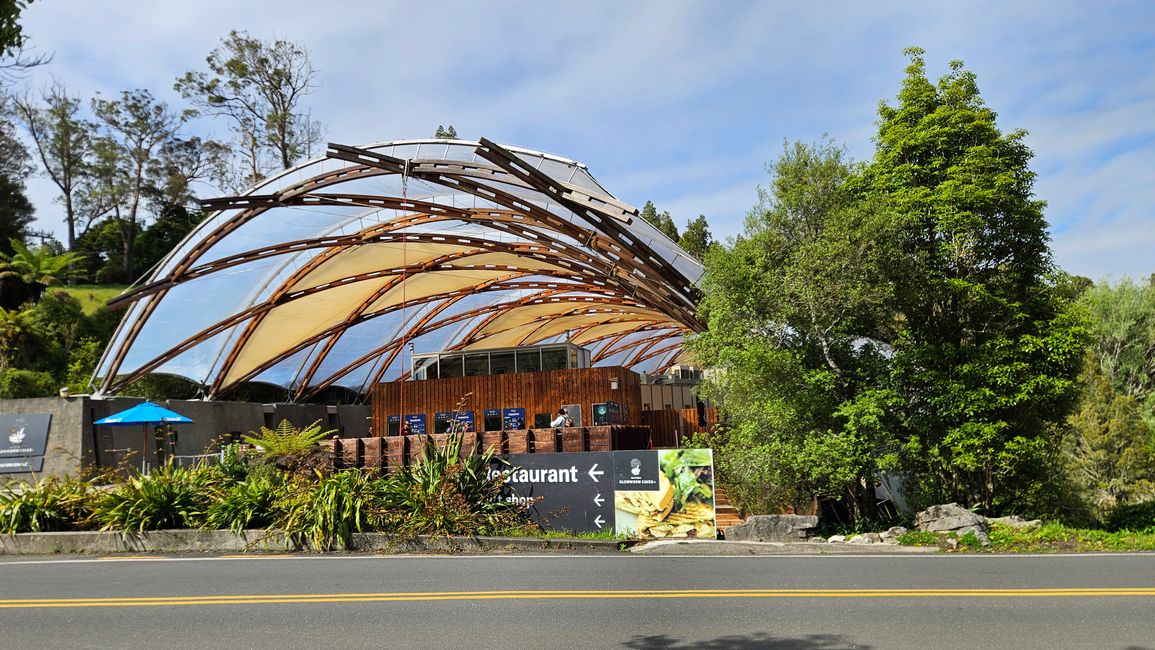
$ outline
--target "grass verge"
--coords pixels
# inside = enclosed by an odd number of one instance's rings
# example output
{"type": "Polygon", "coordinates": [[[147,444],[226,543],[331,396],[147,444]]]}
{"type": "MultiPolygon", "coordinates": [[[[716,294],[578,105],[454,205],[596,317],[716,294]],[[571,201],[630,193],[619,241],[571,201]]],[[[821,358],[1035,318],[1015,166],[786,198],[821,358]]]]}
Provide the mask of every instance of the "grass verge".
{"type": "Polygon", "coordinates": [[[1019,529],[996,524],[991,526],[989,534],[991,544],[984,548],[971,533],[962,537],[925,532],[912,531],[898,538],[900,544],[910,546],[936,546],[946,552],[979,553],[1073,553],[1155,551],[1155,527],[1141,531],[1126,531],[1110,532],[1102,530],[1073,528],[1057,523],[1046,523],[1039,527],[1019,529]]]}
{"type": "Polygon", "coordinates": [[[72,286],[55,287],[52,289],[62,289],[80,302],[86,314],[90,314],[100,307],[104,306],[106,302],[122,293],[129,285],[76,285],[72,286]]]}

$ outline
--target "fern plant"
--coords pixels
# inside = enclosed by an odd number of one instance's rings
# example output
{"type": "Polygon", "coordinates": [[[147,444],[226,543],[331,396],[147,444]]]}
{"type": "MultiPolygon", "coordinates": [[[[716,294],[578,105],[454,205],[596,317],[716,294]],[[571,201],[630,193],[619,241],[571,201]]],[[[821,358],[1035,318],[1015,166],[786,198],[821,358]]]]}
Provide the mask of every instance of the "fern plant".
{"type": "Polygon", "coordinates": [[[255,446],[264,459],[281,467],[292,468],[300,465],[318,451],[318,443],[336,432],[336,429],[322,430],[319,420],[302,429],[296,427],[287,420],[282,420],[274,430],[263,426],[257,431],[243,438],[244,442],[255,446]]]}

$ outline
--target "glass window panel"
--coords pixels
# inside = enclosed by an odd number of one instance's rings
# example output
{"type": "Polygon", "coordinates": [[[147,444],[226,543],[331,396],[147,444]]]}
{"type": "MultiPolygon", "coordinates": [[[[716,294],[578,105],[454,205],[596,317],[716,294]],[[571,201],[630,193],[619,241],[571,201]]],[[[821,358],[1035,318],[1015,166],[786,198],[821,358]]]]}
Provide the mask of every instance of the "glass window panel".
{"type": "Polygon", "coordinates": [[[546,348],[541,351],[541,368],[544,371],[559,370],[566,368],[567,354],[565,348],[546,348]]]}
{"type": "Polygon", "coordinates": [[[415,360],[415,378],[419,380],[432,379],[439,379],[437,357],[426,357],[424,358],[419,358],[415,360]]]}
{"type": "Polygon", "coordinates": [[[490,355],[490,373],[493,375],[505,374],[514,372],[515,368],[514,363],[514,352],[510,351],[506,352],[495,352],[490,355]]]}
{"type": "Polygon", "coordinates": [[[454,377],[459,377],[464,376],[463,359],[463,355],[444,355],[440,357],[439,368],[439,373],[441,378],[454,377]]]}
{"type": "Polygon", "coordinates": [[[469,354],[465,356],[465,376],[483,376],[489,374],[489,354],[480,353],[478,354],[469,354]]]}
{"type": "Polygon", "coordinates": [[[536,372],[541,370],[541,364],[540,349],[518,351],[516,354],[516,370],[518,373],[529,372],[536,372]]]}

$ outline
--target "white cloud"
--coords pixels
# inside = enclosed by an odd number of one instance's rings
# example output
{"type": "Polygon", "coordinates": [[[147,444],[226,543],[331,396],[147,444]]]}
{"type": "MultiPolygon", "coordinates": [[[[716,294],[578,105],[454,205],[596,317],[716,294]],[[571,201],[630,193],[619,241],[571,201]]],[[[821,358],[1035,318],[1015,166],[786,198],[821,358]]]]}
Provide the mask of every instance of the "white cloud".
{"type": "MultiPolygon", "coordinates": [[[[288,38],[306,46],[320,72],[321,86],[307,103],[334,141],[354,143],[428,136],[438,124],[453,124],[464,137],[484,136],[581,160],[609,190],[632,204],[652,200],[680,223],[703,212],[719,234],[736,233],[764,178],[763,164],[777,157],[783,140],[814,140],[828,132],[858,159],[869,158],[877,103],[896,94],[906,62],[900,51],[911,44],[925,47],[930,75],[942,74],[949,59],[966,60],[1004,128],[1029,128],[1040,197],[1048,200],[1058,263],[1082,274],[1145,274],[1155,270],[1155,234],[1149,226],[1155,202],[1150,190],[1155,160],[1155,66],[1155,40],[1151,32],[1155,5],[1140,3],[985,2],[948,5],[903,2],[890,4],[690,1],[544,3],[531,1],[418,3],[362,1],[320,5],[302,0],[170,3],[121,0],[90,0],[84,3],[36,2],[26,12],[25,30],[56,59],[33,79],[40,84],[51,73],[84,95],[145,86],[175,104],[172,79],[197,66],[230,28],[260,36],[288,38]]],[[[51,189],[38,181],[31,192],[43,218],[56,222],[51,189]]]]}

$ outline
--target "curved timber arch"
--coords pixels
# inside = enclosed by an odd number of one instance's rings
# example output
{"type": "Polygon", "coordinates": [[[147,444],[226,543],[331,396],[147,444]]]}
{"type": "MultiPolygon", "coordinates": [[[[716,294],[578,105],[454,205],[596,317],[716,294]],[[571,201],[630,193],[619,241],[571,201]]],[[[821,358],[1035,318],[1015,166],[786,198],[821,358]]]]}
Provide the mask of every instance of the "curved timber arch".
{"type": "Polygon", "coordinates": [[[182,375],[202,384],[205,396],[216,397],[245,382],[260,381],[283,387],[296,399],[308,398],[334,385],[363,393],[373,381],[405,379],[408,372],[396,361],[410,346],[417,351],[473,350],[571,340],[590,349],[594,363],[615,359],[640,371],[661,370],[681,355],[682,336],[703,329],[694,312],[701,265],[597,183],[582,164],[539,152],[482,141],[428,140],[388,142],[361,147],[330,144],[326,156],[287,170],[243,195],[204,201],[211,215],[146,278],[111,303],[131,306],[93,377],[99,393],[114,394],[143,375],[155,372],[182,375]]]}

